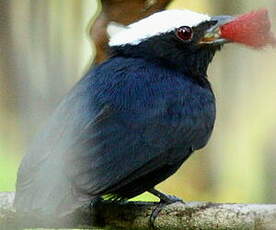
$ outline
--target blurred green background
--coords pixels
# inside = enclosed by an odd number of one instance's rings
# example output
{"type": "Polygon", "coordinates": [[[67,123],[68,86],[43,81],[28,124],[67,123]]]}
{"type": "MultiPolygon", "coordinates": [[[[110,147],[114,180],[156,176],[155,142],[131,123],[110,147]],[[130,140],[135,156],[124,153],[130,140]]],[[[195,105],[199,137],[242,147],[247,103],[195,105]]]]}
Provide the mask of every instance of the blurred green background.
{"type": "MultiPolygon", "coordinates": [[[[92,19],[100,9],[99,3],[95,0],[0,0],[0,191],[15,191],[16,173],[20,160],[36,132],[47,119],[63,96],[83,74],[93,56],[93,49],[87,33],[88,26],[92,19]]],[[[176,174],[158,186],[164,192],[177,195],[185,200],[205,200],[219,202],[231,202],[272,203],[276,201],[276,69],[276,51],[269,48],[261,51],[251,50],[242,46],[228,45],[218,54],[209,69],[209,77],[212,83],[217,99],[218,114],[214,132],[207,148],[193,155],[176,174]]],[[[276,26],[276,0],[263,0],[259,1],[245,0],[233,0],[229,1],[213,0],[175,0],[168,8],[186,8],[215,15],[228,14],[235,15],[259,8],[268,8],[276,26]]]]}

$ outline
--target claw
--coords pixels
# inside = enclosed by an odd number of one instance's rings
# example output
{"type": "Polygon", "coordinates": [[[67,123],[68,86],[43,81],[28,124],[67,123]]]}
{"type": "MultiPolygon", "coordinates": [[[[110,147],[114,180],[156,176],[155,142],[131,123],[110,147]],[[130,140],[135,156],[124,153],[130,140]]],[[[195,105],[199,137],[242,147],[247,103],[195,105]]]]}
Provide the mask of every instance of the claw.
{"type": "Polygon", "coordinates": [[[151,214],[149,222],[149,225],[150,229],[155,229],[154,223],[157,217],[164,207],[168,205],[173,203],[180,202],[184,203],[185,202],[181,199],[175,196],[165,194],[153,188],[149,190],[148,191],[148,192],[156,196],[160,199],[160,201],[159,205],[155,208],[151,214]]]}
{"type": "Polygon", "coordinates": [[[149,222],[149,229],[153,229],[153,230],[155,229],[155,225],[154,224],[157,217],[162,210],[167,204],[163,203],[159,203],[159,205],[155,208],[151,214],[149,222]]]}

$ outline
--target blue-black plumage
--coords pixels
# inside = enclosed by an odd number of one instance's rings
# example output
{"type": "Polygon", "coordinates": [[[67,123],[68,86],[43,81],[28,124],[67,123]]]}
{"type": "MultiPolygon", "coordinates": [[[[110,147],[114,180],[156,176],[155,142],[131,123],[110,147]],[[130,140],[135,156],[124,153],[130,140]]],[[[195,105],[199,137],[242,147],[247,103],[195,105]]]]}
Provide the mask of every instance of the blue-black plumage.
{"type": "Polygon", "coordinates": [[[124,199],[133,197],[153,188],[175,172],[193,151],[205,146],[213,130],[215,118],[215,98],[205,72],[215,53],[226,41],[220,38],[214,26],[222,24],[208,16],[186,11],[164,11],[138,22],[111,38],[110,44],[112,57],[104,63],[89,71],[64,98],[25,156],[19,169],[16,190],[15,206],[18,212],[39,212],[45,215],[63,215],[104,195],[124,199]],[[150,26],[156,26],[163,17],[166,22],[161,31],[150,26]]]}

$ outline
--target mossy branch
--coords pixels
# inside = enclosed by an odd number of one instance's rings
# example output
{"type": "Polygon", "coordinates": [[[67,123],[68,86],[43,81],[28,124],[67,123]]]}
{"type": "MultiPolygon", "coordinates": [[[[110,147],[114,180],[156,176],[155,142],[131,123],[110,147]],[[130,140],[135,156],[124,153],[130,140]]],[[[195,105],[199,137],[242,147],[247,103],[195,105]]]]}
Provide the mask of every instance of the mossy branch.
{"type": "MultiPolygon", "coordinates": [[[[0,230],[30,228],[65,228],[70,229],[74,228],[85,229],[97,228],[110,229],[145,230],[149,228],[149,220],[152,213],[158,206],[158,203],[143,202],[128,202],[124,203],[106,202],[99,202],[92,210],[88,207],[84,207],[78,210],[74,214],[59,218],[49,218],[39,215],[25,216],[16,213],[13,207],[14,192],[4,192],[0,194],[0,230]]],[[[276,205],[264,204],[223,204],[200,202],[184,203],[179,202],[165,206],[158,215],[154,223],[154,228],[160,230],[183,230],[187,229],[191,230],[233,229],[257,229],[276,230],[276,205]]]]}

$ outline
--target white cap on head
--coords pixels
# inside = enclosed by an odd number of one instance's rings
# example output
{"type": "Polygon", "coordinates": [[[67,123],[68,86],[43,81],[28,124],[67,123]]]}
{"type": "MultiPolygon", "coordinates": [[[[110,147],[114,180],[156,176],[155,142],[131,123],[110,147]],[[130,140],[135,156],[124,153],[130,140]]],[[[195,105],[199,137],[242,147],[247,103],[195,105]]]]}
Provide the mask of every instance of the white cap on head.
{"type": "MultiPolygon", "coordinates": [[[[210,21],[211,17],[205,14],[198,13],[188,10],[166,10],[154,14],[135,23],[131,24],[123,29],[119,32],[114,35],[111,35],[109,46],[120,46],[128,44],[133,45],[137,45],[148,38],[164,33],[170,32],[171,31],[182,26],[187,26],[192,27],[196,26],[205,21],[210,21]]],[[[107,30],[111,31],[115,29],[109,28],[107,30]]],[[[112,23],[109,27],[115,26],[112,23]]]]}

